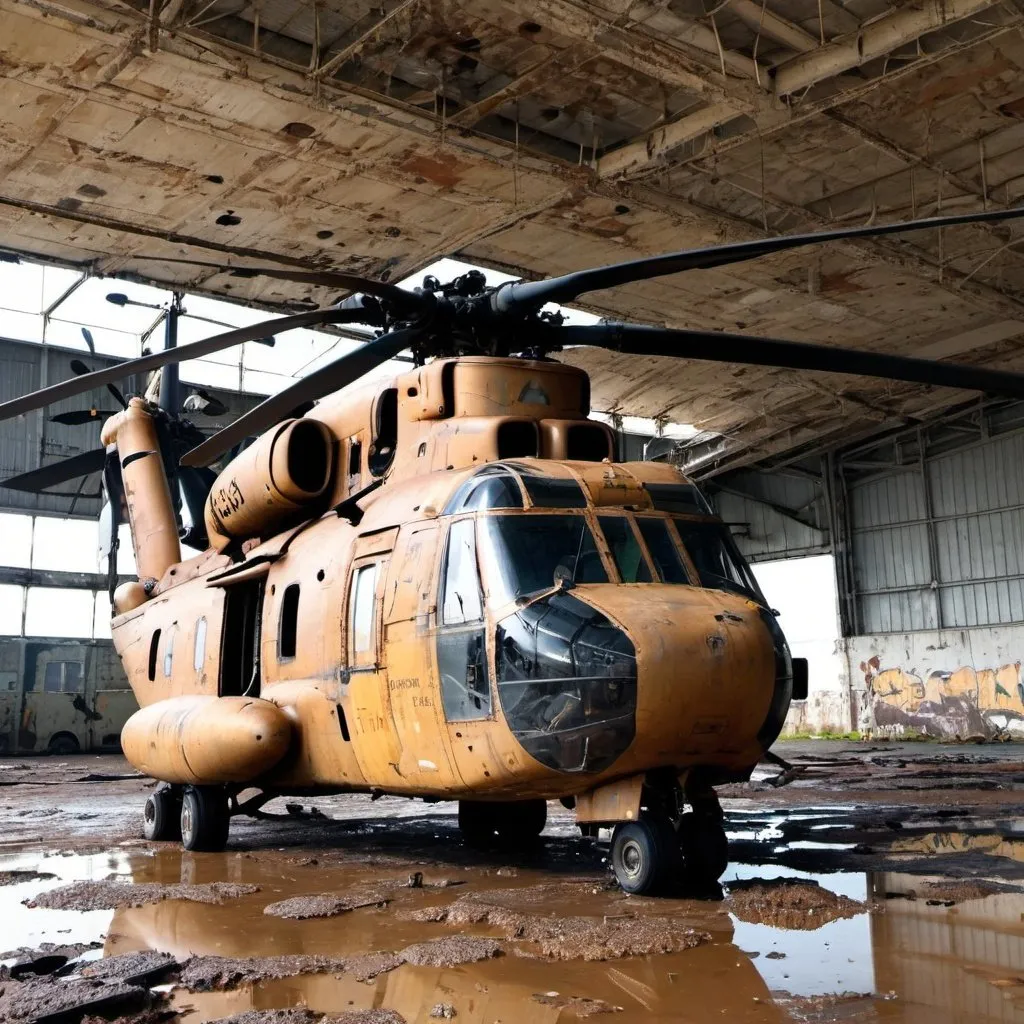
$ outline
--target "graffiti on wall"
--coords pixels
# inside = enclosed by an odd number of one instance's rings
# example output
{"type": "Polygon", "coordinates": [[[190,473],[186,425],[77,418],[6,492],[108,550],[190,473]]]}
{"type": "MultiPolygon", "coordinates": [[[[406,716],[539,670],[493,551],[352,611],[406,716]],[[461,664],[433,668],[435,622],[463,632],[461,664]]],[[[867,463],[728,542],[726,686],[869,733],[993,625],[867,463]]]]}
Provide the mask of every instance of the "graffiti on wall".
{"type": "Polygon", "coordinates": [[[871,700],[872,730],[877,734],[899,736],[910,730],[940,738],[955,739],[973,739],[1024,738],[1024,683],[1019,662],[978,670],[967,665],[952,671],[934,670],[924,677],[914,669],[882,668],[877,655],[860,665],[871,700]]]}

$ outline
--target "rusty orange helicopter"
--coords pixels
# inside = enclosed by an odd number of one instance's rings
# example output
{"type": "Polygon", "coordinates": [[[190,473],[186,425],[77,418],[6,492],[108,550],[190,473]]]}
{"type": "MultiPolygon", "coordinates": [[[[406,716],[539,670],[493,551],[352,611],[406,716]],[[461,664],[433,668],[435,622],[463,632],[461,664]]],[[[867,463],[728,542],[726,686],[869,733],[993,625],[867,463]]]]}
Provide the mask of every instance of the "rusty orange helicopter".
{"type": "MultiPolygon", "coordinates": [[[[722,245],[493,288],[474,270],[444,285],[429,277],[414,292],[341,273],[244,269],[355,293],[337,304],[244,328],[79,376],[0,405],[4,419],[106,384],[297,327],[354,322],[374,324],[380,335],[274,395],[209,438],[183,418],[172,386],[159,403],[135,396],[105,422],[91,467],[103,466],[113,532],[123,505],[130,524],[139,577],[113,590],[112,637],[140,707],[122,731],[128,761],[161,783],[145,803],[144,835],[201,851],[225,847],[230,817],[278,794],[355,791],[459,801],[459,823],[467,839],[512,842],[540,834],[548,800],[562,799],[588,835],[611,828],[611,862],[620,886],[633,894],[659,891],[681,879],[715,880],[727,866],[727,839],[714,785],[745,779],[779,734],[792,698],[806,696],[806,664],[795,660],[743,557],[696,485],[669,463],[616,461],[614,433],[589,417],[589,383],[584,371],[550,358],[567,345],[601,346],[625,353],[761,364],[866,375],[1024,398],[1024,375],[905,357],[725,333],[609,323],[572,327],[544,308],[596,290],[693,269],[717,267],[807,245],[1021,217],[1021,207],[722,245]],[[352,388],[366,372],[408,349],[415,365],[383,386],[352,388]],[[202,554],[182,561],[181,531],[202,554]],[[230,451],[216,478],[210,467],[230,451]]],[[[51,466],[3,484],[31,489],[85,472],[78,456],[63,469],[51,466]]]]}

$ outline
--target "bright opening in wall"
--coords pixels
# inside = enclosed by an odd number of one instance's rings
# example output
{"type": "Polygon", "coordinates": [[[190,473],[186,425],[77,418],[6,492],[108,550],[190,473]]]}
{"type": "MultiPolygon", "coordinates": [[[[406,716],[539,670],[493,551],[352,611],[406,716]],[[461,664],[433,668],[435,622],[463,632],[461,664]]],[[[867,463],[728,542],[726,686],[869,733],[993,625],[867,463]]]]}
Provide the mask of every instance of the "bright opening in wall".
{"type": "MultiPolygon", "coordinates": [[[[838,607],[834,561],[830,554],[809,557],[754,563],[751,568],[770,606],[779,611],[779,622],[795,657],[807,657],[809,669],[809,697],[805,719],[800,724],[801,730],[846,732],[850,730],[848,690],[843,660],[836,650],[839,638],[838,607]]],[[[790,721],[797,717],[798,712],[791,712],[790,721]]]]}

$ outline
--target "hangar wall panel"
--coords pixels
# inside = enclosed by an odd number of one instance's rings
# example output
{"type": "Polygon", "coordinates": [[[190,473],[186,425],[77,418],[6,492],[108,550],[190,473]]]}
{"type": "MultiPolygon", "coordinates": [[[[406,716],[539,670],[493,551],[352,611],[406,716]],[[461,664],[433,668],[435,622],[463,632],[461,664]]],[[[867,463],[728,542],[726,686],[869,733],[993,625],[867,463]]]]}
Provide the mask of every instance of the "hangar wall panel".
{"type": "Polygon", "coordinates": [[[783,471],[771,473],[741,471],[709,483],[708,494],[719,515],[731,526],[738,546],[748,560],[752,562],[801,557],[830,552],[829,537],[823,503],[821,481],[808,474],[797,475],[783,471]]]}
{"type": "Polygon", "coordinates": [[[1024,438],[1019,411],[1002,409],[992,416],[975,415],[969,423],[941,422],[930,435],[923,432],[838,461],[845,478],[853,580],[854,634],[839,641],[851,687],[851,726],[896,736],[915,731],[943,737],[1024,737],[1024,458],[1024,438]],[[893,462],[891,469],[865,476],[864,466],[893,462]]]}

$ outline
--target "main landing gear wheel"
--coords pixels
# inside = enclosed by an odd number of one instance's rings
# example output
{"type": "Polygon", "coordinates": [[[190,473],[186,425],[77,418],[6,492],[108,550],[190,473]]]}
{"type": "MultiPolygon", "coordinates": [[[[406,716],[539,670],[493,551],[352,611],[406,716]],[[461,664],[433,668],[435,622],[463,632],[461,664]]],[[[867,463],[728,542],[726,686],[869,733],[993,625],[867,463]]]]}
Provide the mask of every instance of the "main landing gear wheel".
{"type": "Polygon", "coordinates": [[[653,895],[664,891],[674,880],[681,865],[675,833],[669,821],[651,817],[629,822],[619,822],[612,833],[611,852],[612,865],[619,885],[627,893],[638,895],[653,895]]]}
{"type": "Polygon", "coordinates": [[[477,845],[498,842],[504,845],[512,845],[530,842],[538,837],[545,827],[547,815],[547,801],[538,799],[513,802],[459,801],[459,826],[466,841],[477,845]]]}
{"type": "Polygon", "coordinates": [[[685,874],[688,880],[697,886],[710,886],[717,882],[726,869],[729,861],[728,840],[720,811],[716,812],[696,810],[683,814],[679,821],[678,836],[685,874]]]}
{"type": "Polygon", "coordinates": [[[156,789],[147,799],[144,810],[143,832],[146,839],[152,841],[175,841],[181,839],[181,795],[169,786],[164,785],[156,789]]]}
{"type": "Polygon", "coordinates": [[[224,788],[213,786],[188,786],[185,791],[182,802],[180,819],[182,843],[186,850],[198,852],[217,852],[223,850],[227,842],[229,821],[227,798],[224,788]]]}

